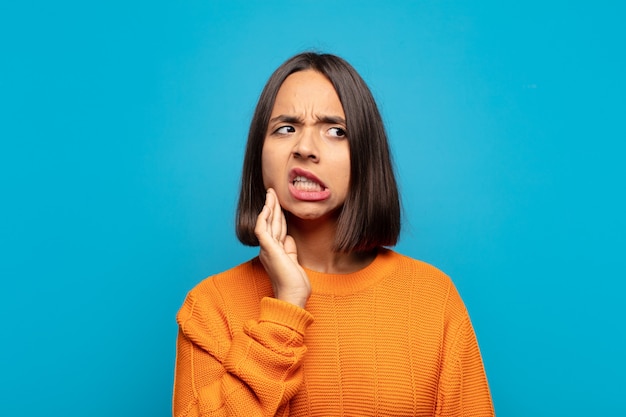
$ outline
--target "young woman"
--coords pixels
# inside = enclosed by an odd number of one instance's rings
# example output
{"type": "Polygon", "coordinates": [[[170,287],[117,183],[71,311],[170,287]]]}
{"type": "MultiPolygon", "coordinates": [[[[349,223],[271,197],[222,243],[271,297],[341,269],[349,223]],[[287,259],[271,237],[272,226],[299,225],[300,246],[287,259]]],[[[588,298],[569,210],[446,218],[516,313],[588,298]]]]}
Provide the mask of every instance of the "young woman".
{"type": "Polygon", "coordinates": [[[385,130],[375,102],[364,81],[346,61],[333,55],[306,53],[290,58],[272,74],[261,95],[250,127],[237,214],[237,237],[246,245],[260,245],[259,257],[203,281],[189,293],[177,317],[179,329],[174,390],[174,416],[492,416],[494,412],[480,354],[467,311],[449,278],[436,268],[384,248],[395,244],[400,231],[400,206],[385,130]]]}

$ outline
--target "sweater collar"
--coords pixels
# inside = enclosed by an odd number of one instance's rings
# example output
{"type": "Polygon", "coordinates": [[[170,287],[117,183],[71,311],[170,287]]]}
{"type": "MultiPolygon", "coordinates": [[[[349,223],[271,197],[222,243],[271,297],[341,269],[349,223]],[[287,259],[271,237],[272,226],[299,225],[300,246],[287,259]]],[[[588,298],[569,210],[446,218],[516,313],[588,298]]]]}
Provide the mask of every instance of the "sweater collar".
{"type": "Polygon", "coordinates": [[[385,248],[380,248],[375,259],[366,267],[356,272],[345,274],[331,274],[318,272],[304,268],[310,280],[313,293],[339,296],[348,295],[362,291],[374,285],[388,276],[396,268],[398,255],[394,252],[385,248]]]}

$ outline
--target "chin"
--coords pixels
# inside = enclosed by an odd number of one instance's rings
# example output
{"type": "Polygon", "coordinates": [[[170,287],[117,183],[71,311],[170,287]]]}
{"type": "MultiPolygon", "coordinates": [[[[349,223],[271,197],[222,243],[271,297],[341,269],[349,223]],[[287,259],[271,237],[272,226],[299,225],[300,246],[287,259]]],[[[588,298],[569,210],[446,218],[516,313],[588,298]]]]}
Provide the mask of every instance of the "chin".
{"type": "Polygon", "coordinates": [[[329,212],[327,211],[287,211],[290,217],[297,219],[306,221],[327,220],[337,220],[339,216],[340,210],[336,209],[329,212]]]}

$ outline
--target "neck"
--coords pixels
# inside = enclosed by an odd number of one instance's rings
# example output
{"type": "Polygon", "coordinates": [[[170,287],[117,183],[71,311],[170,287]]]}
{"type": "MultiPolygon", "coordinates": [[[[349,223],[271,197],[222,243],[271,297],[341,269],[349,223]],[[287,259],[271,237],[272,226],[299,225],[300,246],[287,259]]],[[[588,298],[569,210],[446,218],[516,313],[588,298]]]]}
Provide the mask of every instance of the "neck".
{"type": "Polygon", "coordinates": [[[299,219],[288,215],[287,219],[288,225],[288,234],[292,236],[296,243],[299,263],[304,267],[319,272],[340,274],[351,273],[359,270],[370,264],[376,256],[376,251],[344,253],[333,251],[337,226],[337,219],[329,219],[325,221],[311,221],[299,219]]]}

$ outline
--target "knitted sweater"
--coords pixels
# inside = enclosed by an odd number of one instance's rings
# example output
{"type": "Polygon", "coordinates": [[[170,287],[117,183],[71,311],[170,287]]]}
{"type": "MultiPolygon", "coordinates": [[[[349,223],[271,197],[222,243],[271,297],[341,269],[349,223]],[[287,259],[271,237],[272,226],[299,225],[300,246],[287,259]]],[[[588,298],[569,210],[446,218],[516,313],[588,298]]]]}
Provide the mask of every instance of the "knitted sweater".
{"type": "Polygon", "coordinates": [[[467,311],[449,278],[434,267],[382,248],[373,262],[362,270],[349,274],[326,274],[307,270],[313,291],[305,309],[273,298],[270,281],[258,258],[203,281],[190,292],[177,316],[179,325],[173,406],[174,416],[424,416],[493,416],[494,412],[479,350],[467,311]]]}

